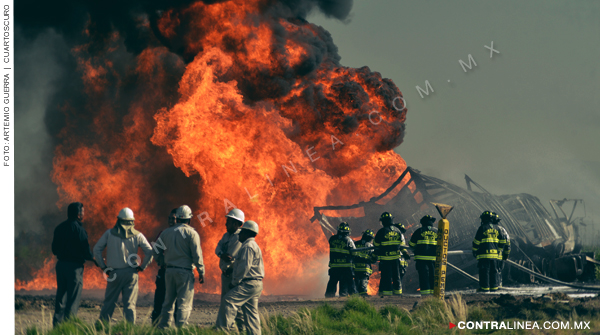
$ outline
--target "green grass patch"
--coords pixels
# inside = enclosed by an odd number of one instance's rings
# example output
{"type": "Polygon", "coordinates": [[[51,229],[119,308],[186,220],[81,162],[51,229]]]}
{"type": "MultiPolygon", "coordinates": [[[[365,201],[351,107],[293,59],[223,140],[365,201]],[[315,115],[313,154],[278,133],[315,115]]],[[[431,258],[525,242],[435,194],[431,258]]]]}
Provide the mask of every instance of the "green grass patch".
{"type": "MultiPolygon", "coordinates": [[[[564,296],[556,296],[552,299],[515,298],[507,295],[469,305],[458,294],[445,301],[430,298],[421,300],[412,311],[390,305],[377,309],[366,300],[360,297],[350,297],[341,308],[334,307],[326,303],[312,309],[303,308],[289,316],[261,314],[262,333],[266,335],[351,334],[449,334],[465,333],[455,328],[450,330],[448,326],[450,321],[456,324],[460,321],[537,321],[542,322],[550,320],[577,321],[592,321],[593,329],[598,329],[599,312],[597,308],[583,305],[573,306],[564,303],[564,296]]],[[[43,331],[35,327],[28,328],[25,334],[32,335],[146,335],[180,335],[227,334],[212,328],[202,328],[192,325],[178,329],[159,330],[148,324],[134,325],[124,322],[105,324],[99,322],[88,324],[77,319],[72,319],[51,330],[43,331]]],[[[503,331],[480,330],[476,333],[505,334],[503,331]]]]}

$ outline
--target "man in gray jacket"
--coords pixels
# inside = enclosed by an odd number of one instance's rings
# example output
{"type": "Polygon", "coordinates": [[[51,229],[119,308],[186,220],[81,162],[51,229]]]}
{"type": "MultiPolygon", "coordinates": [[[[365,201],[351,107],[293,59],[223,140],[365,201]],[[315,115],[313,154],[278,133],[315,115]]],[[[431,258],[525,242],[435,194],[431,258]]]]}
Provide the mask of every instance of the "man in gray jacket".
{"type": "Polygon", "coordinates": [[[193,268],[195,267],[198,273],[200,283],[204,283],[204,270],[202,253],[199,234],[189,224],[192,217],[192,211],[186,204],[177,209],[177,221],[175,225],[162,232],[155,249],[160,253],[164,253],[164,262],[166,266],[166,294],[160,317],[159,328],[165,328],[169,327],[170,319],[173,314],[174,304],[176,300],[180,307],[175,316],[175,323],[178,328],[187,324],[192,309],[194,292],[194,277],[193,268]]]}
{"type": "Polygon", "coordinates": [[[257,223],[253,221],[246,221],[242,226],[239,235],[239,240],[242,244],[234,263],[230,289],[225,296],[221,304],[217,321],[216,327],[223,329],[228,330],[233,328],[234,319],[239,309],[243,311],[246,330],[250,334],[261,334],[260,321],[258,309],[258,299],[262,292],[263,287],[264,269],[263,259],[261,250],[255,240],[255,237],[259,231],[257,223]]]}
{"type": "MultiPolygon", "coordinates": [[[[244,213],[236,208],[230,211],[226,216],[226,227],[227,231],[218,243],[215,251],[216,255],[220,258],[219,265],[221,272],[221,304],[226,294],[231,289],[229,288],[232,279],[233,265],[238,252],[242,244],[239,240],[240,227],[241,227],[244,221],[244,213]]],[[[242,324],[242,314],[240,311],[236,319],[238,324],[242,324]]]]}
{"type": "Polygon", "coordinates": [[[134,215],[132,209],[124,208],[119,212],[116,225],[105,232],[93,249],[95,260],[107,276],[107,283],[104,303],[100,313],[100,320],[107,321],[112,317],[118,298],[121,293],[125,319],[129,322],[135,323],[136,315],[136,304],[138,296],[138,272],[144,270],[153,259],[153,251],[145,236],[134,228],[134,215]],[[140,258],[137,253],[139,247],[144,251],[144,262],[140,265],[140,258]],[[107,250],[105,263],[102,256],[103,250],[107,250]]]}

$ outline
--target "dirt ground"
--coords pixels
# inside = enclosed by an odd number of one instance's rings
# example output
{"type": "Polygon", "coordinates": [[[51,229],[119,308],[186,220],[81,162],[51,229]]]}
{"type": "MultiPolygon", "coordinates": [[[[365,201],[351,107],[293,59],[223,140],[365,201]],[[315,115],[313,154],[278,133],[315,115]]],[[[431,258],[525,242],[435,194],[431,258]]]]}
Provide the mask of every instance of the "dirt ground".
{"type": "MultiPolygon", "coordinates": [[[[49,329],[52,325],[52,317],[54,306],[54,295],[21,295],[17,293],[15,297],[15,334],[25,334],[26,328],[36,325],[42,329],[49,329]]],[[[341,307],[345,302],[346,298],[312,299],[296,296],[262,296],[259,305],[260,311],[269,315],[279,314],[287,316],[302,308],[314,308],[326,302],[332,306],[341,307]]],[[[215,323],[219,306],[219,296],[207,294],[196,294],[193,309],[189,322],[207,328],[215,323]]],[[[490,295],[467,293],[462,296],[468,305],[492,303],[501,305],[505,302],[510,305],[530,303],[535,300],[549,299],[548,297],[534,298],[525,296],[517,297],[505,295],[490,295]]],[[[86,292],[77,316],[86,322],[92,323],[98,318],[102,304],[102,292],[86,292]]],[[[421,298],[417,295],[405,295],[381,298],[377,296],[367,296],[368,301],[377,308],[392,304],[410,311],[421,298]]],[[[147,294],[139,297],[137,311],[137,323],[149,323],[152,310],[153,294],[147,294]]],[[[580,305],[600,311],[600,297],[591,298],[571,299],[564,296],[565,302],[574,307],[580,305]]],[[[122,319],[122,313],[118,307],[113,316],[113,320],[118,321],[122,319]]]]}

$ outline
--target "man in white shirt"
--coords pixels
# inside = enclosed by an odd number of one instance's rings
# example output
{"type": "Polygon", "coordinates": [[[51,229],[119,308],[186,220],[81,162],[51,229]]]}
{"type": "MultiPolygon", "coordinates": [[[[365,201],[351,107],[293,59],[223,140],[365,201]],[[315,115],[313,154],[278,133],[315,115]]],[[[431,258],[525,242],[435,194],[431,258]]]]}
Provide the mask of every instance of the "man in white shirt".
{"type": "Polygon", "coordinates": [[[243,310],[245,326],[248,334],[261,335],[260,321],[258,309],[258,299],[262,292],[263,287],[264,269],[263,259],[261,250],[255,240],[255,237],[259,231],[257,223],[253,221],[246,221],[242,226],[239,235],[239,241],[243,243],[233,264],[232,281],[229,290],[222,301],[216,327],[227,330],[233,329],[234,319],[239,309],[243,310]]]}
{"type": "Polygon", "coordinates": [[[132,209],[124,208],[120,212],[117,218],[117,222],[114,227],[106,231],[94,247],[93,251],[95,260],[107,276],[107,283],[104,303],[100,313],[100,320],[108,321],[112,316],[119,296],[121,293],[125,319],[129,322],[135,323],[136,315],[136,304],[138,296],[138,272],[144,270],[153,259],[153,251],[145,236],[134,228],[134,215],[132,209]],[[140,258],[137,253],[139,247],[144,251],[144,262],[140,265],[140,258]],[[106,263],[101,255],[106,248],[106,263]]]}
{"type": "MultiPolygon", "coordinates": [[[[239,240],[239,236],[240,228],[243,224],[245,215],[240,209],[234,208],[226,216],[226,227],[227,231],[217,245],[215,252],[220,259],[219,266],[222,273],[221,276],[221,304],[226,294],[231,289],[229,288],[232,279],[233,265],[238,252],[242,244],[239,240]]],[[[243,321],[242,315],[239,311],[236,322],[241,325],[243,321]]],[[[216,323],[220,323],[218,319],[216,323]]]]}

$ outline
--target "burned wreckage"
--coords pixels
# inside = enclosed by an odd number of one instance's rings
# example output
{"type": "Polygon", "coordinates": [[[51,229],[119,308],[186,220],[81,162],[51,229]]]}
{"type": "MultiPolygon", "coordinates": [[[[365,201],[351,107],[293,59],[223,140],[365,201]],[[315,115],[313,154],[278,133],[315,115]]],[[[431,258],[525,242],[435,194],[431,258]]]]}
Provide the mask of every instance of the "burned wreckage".
{"type": "MultiPolygon", "coordinates": [[[[480,223],[479,216],[484,210],[490,210],[499,214],[502,224],[510,234],[512,250],[509,259],[542,275],[566,282],[594,280],[595,264],[593,253],[581,253],[582,247],[578,229],[583,222],[583,217],[573,218],[578,205],[582,206],[585,214],[585,204],[579,199],[552,200],[550,203],[554,216],[544,207],[538,198],[529,194],[493,195],[465,174],[466,189],[433,177],[427,176],[414,169],[408,167],[396,181],[382,194],[367,201],[352,205],[315,207],[312,221],[319,221],[324,233],[328,236],[335,234],[337,225],[343,221],[348,221],[355,239],[366,229],[377,230],[381,227],[377,219],[383,211],[393,213],[396,223],[402,223],[407,229],[405,236],[407,240],[419,226],[419,219],[426,214],[440,218],[432,203],[442,203],[454,206],[453,211],[446,218],[450,221],[449,250],[470,250],[474,235],[480,223]]],[[[512,266],[504,266],[503,283],[535,283],[536,277],[512,266]]],[[[469,274],[477,274],[477,261],[469,254],[450,255],[448,261],[469,274]]],[[[447,274],[446,289],[463,289],[477,286],[455,270],[449,269],[447,274]]],[[[403,287],[414,292],[419,285],[414,266],[409,266],[403,280],[403,287]]]]}

